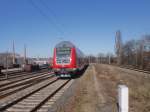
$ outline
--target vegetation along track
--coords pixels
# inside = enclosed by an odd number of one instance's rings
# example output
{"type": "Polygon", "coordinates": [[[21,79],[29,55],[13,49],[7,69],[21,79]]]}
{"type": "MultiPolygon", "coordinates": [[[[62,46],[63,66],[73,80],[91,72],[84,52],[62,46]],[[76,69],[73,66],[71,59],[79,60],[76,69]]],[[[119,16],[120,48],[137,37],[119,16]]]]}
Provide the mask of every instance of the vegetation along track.
{"type": "Polygon", "coordinates": [[[29,79],[23,80],[19,82],[13,83],[9,85],[4,86],[0,88],[0,99],[1,99],[8,96],[9,95],[10,95],[17,92],[18,91],[25,89],[38,83],[40,83],[40,82],[53,77],[55,75],[50,75],[50,73],[46,73],[48,74],[45,74],[35,77],[29,79]]]}
{"type": "MultiPolygon", "coordinates": [[[[37,84],[24,90],[20,91],[17,93],[9,96],[1,100],[0,101],[1,104],[0,109],[1,112],[34,112],[40,110],[42,108],[44,108],[43,105],[46,105],[47,101],[48,101],[67,84],[71,80],[60,80],[55,77],[48,79],[37,84]]],[[[41,111],[43,112],[43,110],[41,111]]]]}

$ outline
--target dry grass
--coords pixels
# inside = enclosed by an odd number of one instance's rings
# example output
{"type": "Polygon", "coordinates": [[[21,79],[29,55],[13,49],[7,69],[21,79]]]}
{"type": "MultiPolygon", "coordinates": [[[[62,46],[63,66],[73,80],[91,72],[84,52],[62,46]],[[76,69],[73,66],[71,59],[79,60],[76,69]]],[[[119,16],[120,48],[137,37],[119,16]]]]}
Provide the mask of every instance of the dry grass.
{"type": "MultiPolygon", "coordinates": [[[[114,99],[115,94],[109,94],[113,91],[110,92],[111,89],[107,89],[113,84],[106,83],[102,83],[107,79],[108,81],[111,78],[105,75],[101,75],[100,78],[101,80],[98,80],[98,85],[99,83],[98,87],[99,91],[98,92],[96,88],[97,85],[94,84],[94,75],[96,75],[97,80],[97,73],[95,74],[93,74],[92,66],[90,66],[83,77],[80,80],[79,89],[80,87],[80,94],[78,94],[78,96],[75,103],[74,102],[74,107],[72,112],[116,112],[116,110],[115,97],[114,99]]],[[[108,73],[104,71],[103,71],[100,72],[105,72],[106,75],[108,73]]]]}
{"type": "Polygon", "coordinates": [[[129,112],[150,112],[150,77],[145,77],[144,73],[143,76],[141,73],[133,72],[115,67],[107,65],[96,65],[96,64],[89,67],[83,76],[79,79],[76,93],[71,102],[70,105],[66,105],[71,108],[69,111],[61,111],[64,112],[112,112],[116,112],[117,110],[116,106],[117,102],[117,88],[119,84],[124,84],[128,86],[129,88],[129,112]],[[96,90],[94,76],[92,66],[96,67],[95,68],[95,73],[97,80],[98,84],[99,92],[96,90]],[[97,98],[100,97],[102,98],[97,98]]]}
{"type": "Polygon", "coordinates": [[[145,77],[144,73],[143,76],[141,73],[137,74],[137,72],[131,72],[133,71],[128,72],[127,70],[121,70],[116,67],[114,67],[106,65],[97,65],[96,67],[99,72],[99,68],[103,69],[103,71],[108,71],[105,74],[100,71],[99,76],[100,74],[99,78],[104,77],[105,77],[105,81],[104,83],[109,87],[107,88],[111,96],[111,94],[116,94],[117,96],[117,92],[116,89],[118,84],[124,84],[128,86],[129,88],[129,96],[130,102],[129,100],[130,106],[130,112],[150,112],[150,77],[145,77]],[[116,93],[114,92],[115,90],[116,92],[116,93]],[[109,88],[111,89],[108,89],[109,88]]]}

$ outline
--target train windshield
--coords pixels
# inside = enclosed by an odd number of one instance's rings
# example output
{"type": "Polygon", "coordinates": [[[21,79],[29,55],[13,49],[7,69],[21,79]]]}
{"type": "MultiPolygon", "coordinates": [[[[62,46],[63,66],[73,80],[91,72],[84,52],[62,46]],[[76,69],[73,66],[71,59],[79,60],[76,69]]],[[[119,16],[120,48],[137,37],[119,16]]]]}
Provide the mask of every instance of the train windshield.
{"type": "Polygon", "coordinates": [[[56,60],[57,64],[69,64],[70,62],[71,49],[69,48],[56,48],[56,60]]]}
{"type": "Polygon", "coordinates": [[[71,49],[69,48],[58,48],[57,47],[56,52],[57,57],[63,57],[70,56],[71,52],[71,49]]]}

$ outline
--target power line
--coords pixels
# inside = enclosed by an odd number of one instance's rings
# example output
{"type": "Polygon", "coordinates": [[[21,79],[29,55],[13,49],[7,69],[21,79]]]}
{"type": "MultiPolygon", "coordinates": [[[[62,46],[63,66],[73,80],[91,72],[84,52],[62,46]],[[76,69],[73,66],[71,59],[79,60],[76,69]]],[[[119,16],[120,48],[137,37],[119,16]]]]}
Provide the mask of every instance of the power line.
{"type": "MultiPolygon", "coordinates": [[[[46,9],[48,9],[50,13],[55,19],[57,22],[57,17],[53,10],[44,2],[42,1],[44,0],[39,0],[41,4],[43,4],[46,9]]],[[[60,24],[60,23],[59,22],[59,24],[60,24]]],[[[62,26],[63,26],[63,25],[62,24],[62,26]]]]}
{"type": "MultiPolygon", "coordinates": [[[[54,18],[56,25],[62,28],[64,25],[59,22],[58,21],[57,16],[54,12],[43,0],[39,0],[42,5],[48,10],[53,18],[54,18]]],[[[60,37],[59,40],[62,41],[65,39],[62,37],[60,37]]],[[[63,32],[64,34],[66,33],[64,32],[63,32]]]]}
{"type": "Polygon", "coordinates": [[[53,24],[58,32],[62,35],[64,35],[64,33],[53,20],[53,19],[48,16],[37,4],[34,4],[36,3],[32,0],[28,0],[31,5],[36,9],[37,9],[38,12],[52,24],[53,24]]]}

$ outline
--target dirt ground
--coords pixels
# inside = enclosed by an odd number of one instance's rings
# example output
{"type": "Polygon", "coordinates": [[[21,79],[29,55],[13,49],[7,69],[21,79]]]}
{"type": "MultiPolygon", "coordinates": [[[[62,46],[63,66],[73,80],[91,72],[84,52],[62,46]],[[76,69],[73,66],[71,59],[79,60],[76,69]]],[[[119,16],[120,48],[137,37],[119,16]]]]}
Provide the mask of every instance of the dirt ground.
{"type": "MultiPolygon", "coordinates": [[[[150,76],[146,75],[142,73],[136,72],[133,71],[120,68],[109,65],[91,64],[88,68],[82,77],[79,79],[78,84],[78,90],[76,94],[72,99],[71,103],[66,106],[69,107],[69,112],[117,112],[117,89],[119,84],[124,84],[128,86],[129,88],[129,112],[150,112],[150,76]]],[[[67,112],[67,110],[63,111],[67,112]]]]}

